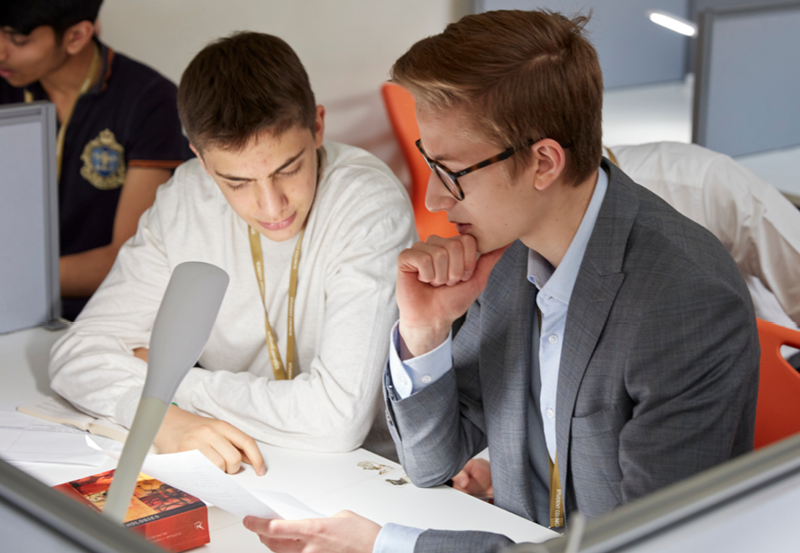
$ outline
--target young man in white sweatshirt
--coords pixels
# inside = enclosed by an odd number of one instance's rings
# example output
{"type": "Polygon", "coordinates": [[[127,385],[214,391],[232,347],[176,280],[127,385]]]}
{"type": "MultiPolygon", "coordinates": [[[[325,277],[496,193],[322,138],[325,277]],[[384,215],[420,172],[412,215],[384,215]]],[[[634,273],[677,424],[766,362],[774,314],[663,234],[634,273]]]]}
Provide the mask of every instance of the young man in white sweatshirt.
{"type": "Polygon", "coordinates": [[[391,326],[398,315],[394,297],[397,255],[415,240],[413,213],[406,192],[387,166],[363,150],[335,143],[323,143],[325,109],[316,105],[305,70],[293,50],[277,36],[243,32],[210,44],[196,56],[183,74],[178,93],[178,111],[197,158],[178,167],[173,178],[159,190],[155,204],[140,220],[137,235],[122,248],[112,271],[74,325],[53,348],[50,369],[52,388],[85,412],[128,426],[132,421],[146,374],[147,348],[154,319],[173,268],[184,261],[203,261],[219,266],[230,275],[230,283],[206,349],[179,388],[154,444],[164,453],[198,449],[223,469],[234,474],[244,459],[263,475],[264,465],[254,439],[281,446],[320,451],[347,451],[363,445],[380,450],[379,431],[366,438],[375,419],[380,423],[380,378],[391,326]],[[271,355],[268,341],[274,339],[279,355],[271,355]],[[287,345],[290,324],[296,337],[287,345]],[[290,294],[291,281],[296,281],[296,294],[290,294]],[[264,266],[259,279],[256,266],[264,266]],[[296,272],[291,266],[299,255],[296,272]]]}

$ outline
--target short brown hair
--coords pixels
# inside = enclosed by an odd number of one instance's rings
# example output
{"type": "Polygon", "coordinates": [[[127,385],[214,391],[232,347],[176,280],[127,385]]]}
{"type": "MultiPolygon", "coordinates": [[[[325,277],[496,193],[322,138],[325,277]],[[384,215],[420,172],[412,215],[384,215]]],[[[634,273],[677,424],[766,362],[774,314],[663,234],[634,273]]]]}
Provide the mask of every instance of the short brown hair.
{"type": "Polygon", "coordinates": [[[579,184],[598,168],[602,154],[602,75],[596,51],[582,33],[589,17],[579,16],[570,19],[554,12],[508,10],[469,15],[446,27],[443,33],[419,41],[394,64],[391,72],[392,80],[410,91],[424,109],[468,108],[467,115],[479,135],[502,148],[517,147],[521,151],[514,158],[516,163],[528,165],[531,151],[525,145],[530,139],[552,138],[566,148],[565,181],[579,184]]]}
{"type": "Polygon", "coordinates": [[[279,38],[266,34],[250,32],[240,32],[211,43],[197,54],[183,73],[178,91],[178,109],[181,122],[191,143],[199,150],[208,145],[229,150],[240,150],[254,137],[266,131],[278,136],[290,128],[300,126],[315,131],[316,107],[314,95],[306,72],[298,57],[288,44],[279,38]]]}

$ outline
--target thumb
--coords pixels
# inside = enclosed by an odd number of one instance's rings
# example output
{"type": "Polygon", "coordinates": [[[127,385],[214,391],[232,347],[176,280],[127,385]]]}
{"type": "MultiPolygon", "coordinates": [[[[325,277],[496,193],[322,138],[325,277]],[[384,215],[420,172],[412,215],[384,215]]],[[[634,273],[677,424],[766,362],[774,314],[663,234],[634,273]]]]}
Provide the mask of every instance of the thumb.
{"type": "Polygon", "coordinates": [[[476,264],[475,270],[471,280],[475,280],[476,284],[479,284],[481,289],[484,288],[493,268],[501,258],[505,251],[512,245],[510,244],[503,247],[481,255],[476,264]]]}

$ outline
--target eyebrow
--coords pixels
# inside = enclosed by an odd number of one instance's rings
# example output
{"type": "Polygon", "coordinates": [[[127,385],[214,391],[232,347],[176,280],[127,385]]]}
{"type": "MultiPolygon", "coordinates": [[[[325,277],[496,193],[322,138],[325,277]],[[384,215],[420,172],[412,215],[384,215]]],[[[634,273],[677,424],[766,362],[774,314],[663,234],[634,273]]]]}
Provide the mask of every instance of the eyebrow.
{"type": "MultiPolygon", "coordinates": [[[[295,161],[305,152],[305,147],[301,151],[289,159],[269,175],[270,178],[290,165],[295,161]]],[[[218,176],[227,180],[240,182],[246,182],[251,181],[256,179],[245,177],[240,177],[221,173],[215,170],[215,172],[218,176]]]]}

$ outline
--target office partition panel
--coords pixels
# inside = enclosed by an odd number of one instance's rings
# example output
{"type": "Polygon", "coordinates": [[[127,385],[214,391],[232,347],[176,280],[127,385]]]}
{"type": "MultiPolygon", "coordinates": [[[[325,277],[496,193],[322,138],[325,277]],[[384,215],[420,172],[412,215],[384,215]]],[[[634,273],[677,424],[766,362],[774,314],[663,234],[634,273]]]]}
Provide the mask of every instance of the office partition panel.
{"type": "Polygon", "coordinates": [[[58,236],[56,150],[55,145],[56,129],[55,106],[44,101],[30,104],[18,104],[0,108],[0,334],[55,320],[60,314],[60,300],[58,266],[58,236]]]}
{"type": "Polygon", "coordinates": [[[474,10],[478,12],[501,9],[530,9],[546,8],[568,15],[593,12],[587,28],[588,36],[597,50],[603,72],[605,88],[614,88],[683,80],[686,70],[688,38],[650,22],[648,12],[652,10],[664,11],[686,19],[690,17],[690,0],[476,0],[474,10]]]}
{"type": "Polygon", "coordinates": [[[800,2],[788,4],[759,6],[721,10],[709,10],[701,13],[693,117],[693,141],[708,148],[732,156],[739,156],[800,145],[800,33],[800,2]]]}
{"type": "Polygon", "coordinates": [[[589,521],[577,547],[569,549],[570,523],[565,536],[540,544],[521,544],[507,549],[507,553],[563,553],[567,551],[586,553],[680,553],[745,552],[795,553],[800,543],[800,532],[797,521],[800,516],[800,434],[747,454],[620,507],[606,515],[589,521]]]}

